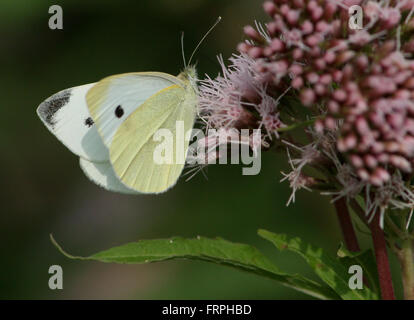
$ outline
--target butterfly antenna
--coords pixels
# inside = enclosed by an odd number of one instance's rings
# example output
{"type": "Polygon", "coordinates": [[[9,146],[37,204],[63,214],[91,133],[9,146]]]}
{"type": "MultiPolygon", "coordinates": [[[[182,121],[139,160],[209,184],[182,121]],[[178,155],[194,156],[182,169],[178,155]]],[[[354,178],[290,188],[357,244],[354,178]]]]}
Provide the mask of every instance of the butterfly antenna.
{"type": "Polygon", "coordinates": [[[214,29],[220,22],[222,18],[219,16],[215,23],[213,24],[200,41],[194,50],[190,57],[189,62],[188,60],[188,65],[190,65],[193,58],[195,54],[201,45],[207,37],[214,29]]]}
{"type": "Polygon", "coordinates": [[[186,60],[185,58],[184,43],[184,32],[182,32],[181,35],[181,45],[182,55],[184,66],[184,68],[187,68],[186,60]]]}

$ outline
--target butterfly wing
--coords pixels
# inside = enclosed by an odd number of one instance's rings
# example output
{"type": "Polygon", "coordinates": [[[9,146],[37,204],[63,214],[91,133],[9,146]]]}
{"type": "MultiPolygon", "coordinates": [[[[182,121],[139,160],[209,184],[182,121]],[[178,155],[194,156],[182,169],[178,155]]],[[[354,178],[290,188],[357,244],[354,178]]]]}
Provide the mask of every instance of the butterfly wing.
{"type": "Polygon", "coordinates": [[[96,84],[89,84],[64,90],[53,95],[40,104],[37,110],[37,114],[48,129],[72,152],[80,157],[80,165],[86,176],[91,180],[100,186],[108,190],[123,193],[131,194],[137,192],[124,186],[116,176],[109,161],[109,150],[104,144],[90,115],[86,102],[86,93],[96,84]]]}
{"type": "Polygon", "coordinates": [[[88,160],[97,162],[109,160],[108,148],[106,148],[89,113],[86,102],[86,95],[89,89],[96,84],[88,84],[64,90],[53,95],[40,104],[37,110],[37,114],[48,129],[52,133],[71,151],[78,156],[88,160]]]}
{"type": "Polygon", "coordinates": [[[129,115],[139,107],[149,98],[161,90],[166,88],[174,84],[183,85],[177,78],[163,73],[149,72],[147,73],[130,73],[112,76],[106,78],[100,81],[89,90],[86,98],[89,111],[96,125],[105,145],[109,148],[116,131],[129,115]]]}
{"type": "Polygon", "coordinates": [[[183,121],[183,133],[191,129],[194,121],[194,110],[188,110],[184,107],[185,95],[183,88],[173,85],[150,98],[126,120],[124,124],[117,131],[110,149],[110,157],[114,170],[123,183],[127,186],[144,193],[158,193],[166,191],[176,183],[184,167],[184,161],[188,146],[188,142],[176,140],[184,139],[184,135],[177,137],[177,121],[183,121]],[[154,151],[160,143],[152,138],[158,129],[168,129],[171,135],[172,162],[160,164],[154,161],[154,151]],[[177,161],[179,156],[176,151],[177,143],[184,144],[182,161],[177,161]]]}
{"type": "MultiPolygon", "coordinates": [[[[175,138],[176,122],[183,121],[185,132],[193,127],[195,112],[195,95],[194,90],[188,90],[186,85],[177,78],[172,76],[158,73],[137,73],[111,77],[105,79],[88,92],[87,101],[90,112],[96,124],[105,144],[110,150],[110,160],[115,173],[125,186],[143,193],[157,193],[165,191],[175,184],[184,166],[184,163],[156,164],[153,158],[154,151],[159,142],[153,141],[153,135],[158,129],[163,128],[169,129],[175,138]]],[[[184,146],[184,153],[187,152],[188,142],[184,146]]]]}
{"type": "Polygon", "coordinates": [[[92,162],[82,158],[80,158],[80,166],[83,171],[88,178],[93,182],[98,185],[108,190],[120,193],[129,194],[137,194],[136,191],[128,188],[124,185],[121,182],[117,177],[109,161],[105,162],[92,162]]]}

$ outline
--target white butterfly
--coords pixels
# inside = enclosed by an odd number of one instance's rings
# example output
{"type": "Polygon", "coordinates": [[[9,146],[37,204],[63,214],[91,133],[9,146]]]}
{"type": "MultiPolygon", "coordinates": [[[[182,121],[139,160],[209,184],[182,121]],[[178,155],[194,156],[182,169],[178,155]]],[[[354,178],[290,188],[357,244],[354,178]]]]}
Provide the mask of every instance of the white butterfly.
{"type": "MultiPolygon", "coordinates": [[[[55,94],[40,104],[36,112],[48,129],[70,150],[80,157],[80,165],[86,175],[95,183],[109,190],[124,193],[162,193],[175,185],[184,167],[184,162],[159,164],[154,161],[153,154],[158,144],[152,139],[158,129],[168,129],[175,135],[177,121],[183,122],[185,133],[192,129],[196,115],[197,99],[197,76],[195,68],[186,64],[183,50],[185,70],[176,77],[165,73],[151,72],[122,74],[108,77],[98,82],[64,90],[55,94]]],[[[220,17],[199,43],[190,58],[189,64],[202,42],[220,21],[220,17]]],[[[184,141],[184,153],[187,154],[189,141],[184,141]]]]}
{"type": "MultiPolygon", "coordinates": [[[[37,109],[37,113],[48,129],[75,154],[80,157],[80,165],[84,172],[92,181],[109,190],[124,193],[157,193],[164,192],[175,184],[183,170],[184,164],[155,164],[152,155],[157,143],[153,141],[153,134],[160,128],[166,128],[174,132],[177,121],[183,121],[185,130],[192,130],[196,113],[197,98],[196,85],[196,72],[194,67],[189,67],[177,77],[168,74],[155,72],[141,73],[131,73],[112,76],[95,83],[64,90],[45,100],[37,109]]],[[[184,148],[187,153],[188,142],[184,148]]]]}

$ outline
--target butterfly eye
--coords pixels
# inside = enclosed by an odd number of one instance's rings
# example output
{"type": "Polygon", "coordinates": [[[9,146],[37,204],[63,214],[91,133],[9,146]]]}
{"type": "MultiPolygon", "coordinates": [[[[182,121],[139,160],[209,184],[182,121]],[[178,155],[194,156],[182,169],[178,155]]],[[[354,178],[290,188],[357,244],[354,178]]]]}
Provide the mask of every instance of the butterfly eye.
{"type": "Polygon", "coordinates": [[[85,125],[89,127],[91,127],[94,123],[93,119],[90,117],[88,117],[85,121],[85,125]]]}
{"type": "Polygon", "coordinates": [[[119,104],[115,110],[115,114],[117,118],[121,118],[123,116],[124,112],[123,107],[122,109],[121,105],[120,106],[119,104]]]}

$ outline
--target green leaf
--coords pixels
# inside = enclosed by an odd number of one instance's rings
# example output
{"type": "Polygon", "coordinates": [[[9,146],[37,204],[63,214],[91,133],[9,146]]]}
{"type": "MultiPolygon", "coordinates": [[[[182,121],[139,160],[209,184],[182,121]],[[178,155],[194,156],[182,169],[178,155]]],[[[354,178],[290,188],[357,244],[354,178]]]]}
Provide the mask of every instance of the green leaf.
{"type": "Polygon", "coordinates": [[[364,274],[364,282],[367,281],[372,291],[376,292],[378,295],[380,292],[379,280],[376,263],[375,256],[372,250],[368,249],[363,251],[357,252],[352,252],[346,249],[342,243],[341,243],[339,248],[337,254],[341,263],[348,269],[352,265],[359,265],[362,267],[364,274]]]}
{"type": "Polygon", "coordinates": [[[176,237],[169,239],[146,240],[130,243],[109,249],[92,255],[88,257],[82,257],[70,255],[63,250],[51,236],[52,243],[66,256],[71,259],[92,260],[107,262],[133,264],[138,264],[169,260],[172,259],[188,259],[205,261],[232,267],[245,271],[273,279],[286,286],[320,299],[339,299],[338,295],[328,287],[297,274],[288,274],[281,271],[257,249],[249,245],[234,243],[219,238],[215,239],[210,239],[202,237],[198,237],[195,239],[187,239],[176,237]]]}
{"type": "Polygon", "coordinates": [[[293,238],[289,239],[286,235],[273,233],[265,230],[259,230],[259,235],[273,243],[279,250],[290,250],[302,256],[318,276],[342,298],[348,300],[367,300],[378,299],[377,295],[369,289],[365,287],[361,290],[353,290],[349,288],[348,283],[350,275],[348,273],[348,269],[335,257],[328,254],[321,248],[317,248],[305,242],[298,238],[293,238]]]}

